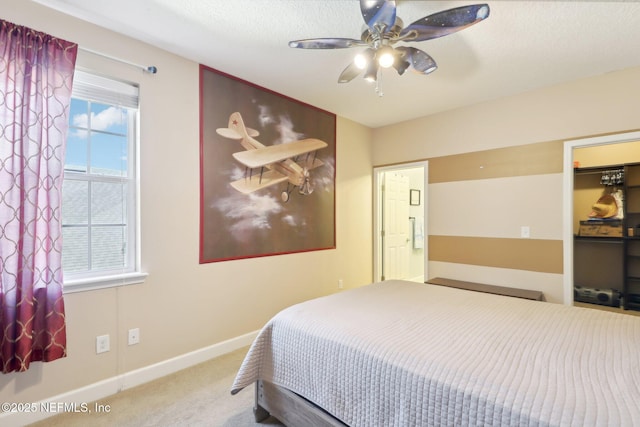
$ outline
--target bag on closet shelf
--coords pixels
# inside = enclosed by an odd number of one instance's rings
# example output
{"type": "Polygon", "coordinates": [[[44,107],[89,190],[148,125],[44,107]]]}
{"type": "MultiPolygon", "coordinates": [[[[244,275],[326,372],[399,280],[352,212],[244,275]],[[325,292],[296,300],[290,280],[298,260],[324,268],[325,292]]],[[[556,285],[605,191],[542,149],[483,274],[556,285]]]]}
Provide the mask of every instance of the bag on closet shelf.
{"type": "Polygon", "coordinates": [[[619,209],[616,199],[612,194],[606,194],[598,199],[598,201],[592,206],[592,210],[588,217],[593,218],[597,218],[601,219],[608,218],[617,218],[618,213],[619,209]]]}

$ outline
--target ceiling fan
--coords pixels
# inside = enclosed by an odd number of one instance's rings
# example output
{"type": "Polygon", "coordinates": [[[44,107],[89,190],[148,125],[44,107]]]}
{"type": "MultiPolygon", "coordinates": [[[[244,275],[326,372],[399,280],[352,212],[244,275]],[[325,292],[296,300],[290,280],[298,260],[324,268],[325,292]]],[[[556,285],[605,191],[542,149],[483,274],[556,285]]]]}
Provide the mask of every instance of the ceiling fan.
{"type": "Polygon", "coordinates": [[[377,82],[380,68],[394,67],[400,76],[409,68],[421,74],[428,74],[438,69],[434,59],[424,51],[410,46],[392,46],[398,42],[418,42],[438,38],[459,31],[486,19],[491,11],[487,4],[479,4],[459,7],[450,9],[426,16],[403,28],[403,22],[396,14],[396,1],[386,0],[360,0],[361,12],[366,25],[360,39],[340,38],[318,38],[290,41],[289,46],[293,48],[312,49],[336,49],[356,47],[365,47],[341,73],[338,80],[339,83],[347,83],[363,72],[365,80],[377,82]]]}

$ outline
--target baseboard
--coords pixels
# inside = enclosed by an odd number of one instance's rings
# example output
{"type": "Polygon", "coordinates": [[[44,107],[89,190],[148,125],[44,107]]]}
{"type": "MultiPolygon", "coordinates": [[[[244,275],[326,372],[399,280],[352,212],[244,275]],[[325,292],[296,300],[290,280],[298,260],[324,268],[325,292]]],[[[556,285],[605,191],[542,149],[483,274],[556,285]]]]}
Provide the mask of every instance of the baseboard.
{"type": "Polygon", "coordinates": [[[0,413],[0,425],[8,427],[19,427],[45,419],[56,414],[45,410],[39,410],[51,402],[81,405],[96,401],[120,392],[204,362],[231,352],[251,344],[257,335],[259,331],[256,331],[237,337],[188,353],[151,365],[115,376],[102,381],[61,394],[32,404],[33,412],[0,413]]]}
{"type": "Polygon", "coordinates": [[[119,376],[121,380],[119,391],[128,389],[198,364],[231,352],[251,344],[257,335],[259,331],[255,331],[250,333],[225,341],[152,365],[129,372],[119,376]]]}

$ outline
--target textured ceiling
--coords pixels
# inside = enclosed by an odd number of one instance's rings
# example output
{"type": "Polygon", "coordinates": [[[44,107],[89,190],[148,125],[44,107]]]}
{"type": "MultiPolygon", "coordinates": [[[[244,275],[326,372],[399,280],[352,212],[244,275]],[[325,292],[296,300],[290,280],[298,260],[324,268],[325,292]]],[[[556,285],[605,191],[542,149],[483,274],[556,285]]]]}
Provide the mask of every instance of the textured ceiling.
{"type": "MultiPolygon", "coordinates": [[[[337,77],[359,49],[321,50],[290,49],[287,44],[289,40],[322,37],[358,38],[364,25],[357,0],[111,0],[33,0],[44,5],[140,40],[371,127],[381,126],[564,82],[640,65],[640,1],[487,1],[492,10],[488,19],[462,31],[439,39],[410,44],[429,53],[438,62],[439,70],[427,76],[409,73],[399,77],[393,70],[385,70],[379,79],[383,97],[376,95],[373,85],[359,77],[346,84],[337,84],[337,77]]],[[[424,16],[450,8],[481,2],[399,0],[397,10],[406,25],[424,16]]]]}

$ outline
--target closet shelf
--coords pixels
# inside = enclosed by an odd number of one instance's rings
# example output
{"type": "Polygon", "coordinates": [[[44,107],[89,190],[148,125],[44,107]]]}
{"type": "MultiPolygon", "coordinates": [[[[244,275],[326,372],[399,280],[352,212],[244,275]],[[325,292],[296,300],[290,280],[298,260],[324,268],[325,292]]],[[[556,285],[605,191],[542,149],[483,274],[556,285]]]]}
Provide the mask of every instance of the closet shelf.
{"type": "Polygon", "coordinates": [[[574,239],[580,241],[586,242],[607,243],[622,243],[624,238],[622,237],[604,237],[584,236],[574,235],[574,239]]]}

